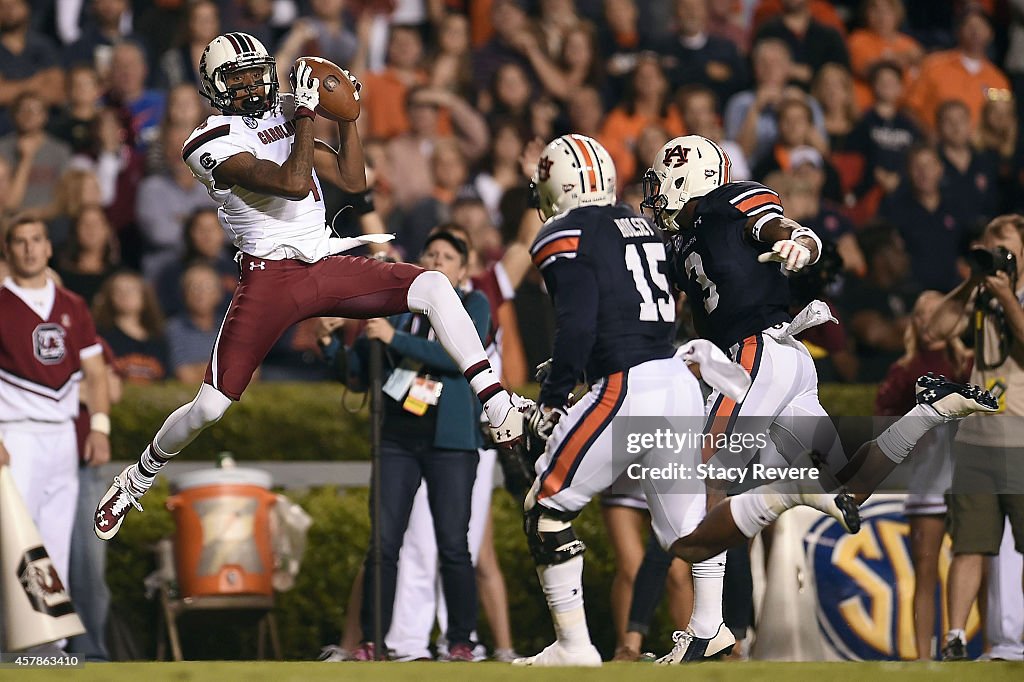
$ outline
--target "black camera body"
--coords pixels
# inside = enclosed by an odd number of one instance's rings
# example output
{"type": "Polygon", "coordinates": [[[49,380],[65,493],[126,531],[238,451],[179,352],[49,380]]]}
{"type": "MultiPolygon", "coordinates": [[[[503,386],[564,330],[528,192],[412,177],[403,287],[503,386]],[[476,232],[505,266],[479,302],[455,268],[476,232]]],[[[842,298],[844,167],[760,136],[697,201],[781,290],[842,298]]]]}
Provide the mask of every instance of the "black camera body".
{"type": "Polygon", "coordinates": [[[994,275],[999,272],[1005,272],[1012,281],[1016,282],[1017,274],[1017,259],[1015,255],[1003,246],[998,246],[992,249],[973,248],[966,254],[965,259],[970,268],[973,277],[985,277],[994,275]]]}

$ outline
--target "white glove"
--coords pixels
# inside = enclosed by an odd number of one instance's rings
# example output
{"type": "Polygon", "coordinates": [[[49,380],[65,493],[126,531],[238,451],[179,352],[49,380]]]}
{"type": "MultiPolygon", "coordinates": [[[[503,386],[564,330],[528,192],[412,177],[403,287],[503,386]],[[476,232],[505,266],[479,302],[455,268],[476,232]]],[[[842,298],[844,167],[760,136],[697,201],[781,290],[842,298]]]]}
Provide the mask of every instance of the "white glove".
{"type": "Polygon", "coordinates": [[[758,258],[759,262],[765,263],[770,262],[777,262],[782,263],[784,269],[794,272],[798,272],[810,262],[811,256],[810,250],[806,247],[791,239],[776,241],[771,251],[761,254],[758,258]]]}
{"type": "Polygon", "coordinates": [[[355,90],[353,97],[356,101],[360,101],[360,93],[362,86],[360,81],[346,69],[341,69],[342,72],[350,81],[352,83],[355,90]]]}
{"type": "Polygon", "coordinates": [[[319,102],[319,79],[312,76],[312,69],[304,59],[299,59],[293,69],[293,84],[295,104],[296,108],[303,107],[315,112],[319,102]]]}

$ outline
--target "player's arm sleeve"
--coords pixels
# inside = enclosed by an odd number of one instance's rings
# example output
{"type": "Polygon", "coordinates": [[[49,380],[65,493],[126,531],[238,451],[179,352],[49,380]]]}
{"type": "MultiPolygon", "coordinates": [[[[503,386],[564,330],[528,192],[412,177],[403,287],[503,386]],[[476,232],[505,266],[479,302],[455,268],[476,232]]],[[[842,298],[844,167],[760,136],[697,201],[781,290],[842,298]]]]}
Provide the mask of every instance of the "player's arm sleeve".
{"type": "Polygon", "coordinates": [[[183,146],[182,157],[195,176],[203,181],[208,187],[212,187],[215,182],[213,172],[220,163],[240,153],[253,153],[253,149],[235,136],[230,135],[231,126],[228,122],[210,127],[193,137],[183,146]]]}
{"type": "MultiPolygon", "coordinates": [[[[391,349],[401,355],[422,363],[426,368],[443,374],[460,375],[461,370],[444,348],[438,341],[426,339],[403,331],[396,331],[390,345],[391,349]]],[[[481,342],[486,338],[490,323],[490,306],[485,296],[477,292],[473,292],[466,296],[463,302],[481,342]]]]}
{"type": "Polygon", "coordinates": [[[569,393],[582,376],[592,350],[597,331],[598,303],[598,282],[592,267],[586,260],[561,258],[547,265],[542,272],[548,289],[554,300],[556,327],[550,374],[542,385],[538,403],[551,407],[563,407],[567,402],[569,393]]]}

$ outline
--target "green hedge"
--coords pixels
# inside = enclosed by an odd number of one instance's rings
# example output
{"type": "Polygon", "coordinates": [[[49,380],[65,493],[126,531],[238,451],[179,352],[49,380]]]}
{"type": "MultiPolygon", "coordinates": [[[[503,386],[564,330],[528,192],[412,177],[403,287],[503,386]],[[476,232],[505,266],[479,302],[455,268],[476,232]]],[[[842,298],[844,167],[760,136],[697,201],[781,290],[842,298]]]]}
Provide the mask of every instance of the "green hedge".
{"type": "MultiPolygon", "coordinates": [[[[342,407],[343,391],[338,383],[255,383],[218,424],[204,432],[181,456],[191,460],[212,460],[218,452],[229,449],[244,459],[303,460],[369,460],[366,409],[351,413],[342,407]]],[[[112,446],[115,459],[130,459],[147,444],[168,414],[194,397],[197,387],[174,383],[159,386],[127,387],[124,398],[112,411],[113,424],[112,446]]],[[[822,403],[831,414],[849,416],[871,415],[875,392],[875,385],[822,385],[820,392],[822,403]]],[[[354,409],[360,405],[361,396],[349,394],[346,400],[347,407],[354,409]]],[[[524,394],[536,395],[536,387],[525,387],[524,394]]]]}
{"type": "MultiPolygon", "coordinates": [[[[239,459],[344,460],[368,458],[365,411],[353,415],[341,409],[342,390],[335,384],[255,384],[222,422],[209,430],[182,454],[190,459],[209,459],[225,448],[239,454],[239,459]]],[[[366,490],[361,489],[338,492],[329,487],[289,494],[314,517],[305,564],[294,589],[278,596],[276,612],[286,659],[315,658],[320,646],[339,640],[351,582],[364,555],[369,531],[366,490]]],[[[160,538],[173,534],[173,522],[164,505],[168,489],[161,483],[145,498],[145,514],[130,514],[122,531],[109,547],[108,577],[117,615],[126,623],[147,658],[155,653],[157,603],[143,598],[143,578],[155,568],[151,546],[160,538]]],[[[554,633],[522,534],[519,506],[504,491],[496,491],[494,507],[495,541],[508,588],[515,646],[520,652],[533,653],[549,643],[554,633]]],[[[588,547],[584,578],[588,618],[595,642],[607,658],[613,653],[614,637],[608,596],[615,565],[597,506],[590,505],[573,525],[588,547]]],[[[129,460],[149,439],[168,413],[194,396],[194,387],[172,384],[161,387],[130,388],[114,412],[114,457],[129,460]]],[[[188,628],[184,633],[186,654],[192,657],[223,658],[254,656],[253,628],[240,628],[203,616],[206,627],[188,628]]],[[[870,415],[875,386],[821,386],[822,403],[834,415],[870,415]]],[[[672,628],[662,606],[652,627],[651,650],[668,650],[672,628]]],[[[481,621],[481,637],[490,644],[486,625],[481,621]]]]}

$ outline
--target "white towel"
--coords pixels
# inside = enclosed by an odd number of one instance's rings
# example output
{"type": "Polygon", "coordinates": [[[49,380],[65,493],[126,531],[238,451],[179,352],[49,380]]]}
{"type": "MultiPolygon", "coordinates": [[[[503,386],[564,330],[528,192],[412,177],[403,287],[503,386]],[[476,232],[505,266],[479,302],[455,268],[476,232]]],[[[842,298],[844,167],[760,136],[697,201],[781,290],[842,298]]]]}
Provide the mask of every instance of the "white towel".
{"type": "Polygon", "coordinates": [[[369,234],[356,237],[348,237],[344,238],[334,237],[329,237],[329,250],[331,254],[337,254],[369,243],[380,244],[385,243],[394,239],[395,234],[369,234]]]}
{"type": "Polygon", "coordinates": [[[751,384],[750,374],[741,366],[731,361],[717,346],[706,340],[698,339],[687,343],[677,350],[675,357],[682,359],[687,364],[696,364],[700,366],[701,378],[710,386],[737,402],[742,402],[751,384]]]}

